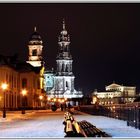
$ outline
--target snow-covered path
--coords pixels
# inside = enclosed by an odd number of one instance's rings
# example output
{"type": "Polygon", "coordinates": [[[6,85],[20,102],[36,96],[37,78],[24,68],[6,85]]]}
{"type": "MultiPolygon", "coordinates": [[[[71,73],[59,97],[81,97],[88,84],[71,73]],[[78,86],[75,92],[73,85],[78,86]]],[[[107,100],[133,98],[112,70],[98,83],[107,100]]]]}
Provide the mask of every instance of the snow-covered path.
{"type": "MultiPolygon", "coordinates": [[[[0,138],[49,138],[64,138],[65,135],[64,130],[64,125],[62,124],[64,117],[63,119],[64,112],[58,111],[54,112],[46,110],[42,110],[44,111],[34,111],[23,115],[22,116],[20,112],[10,113],[8,114],[6,120],[2,119],[0,113],[0,138]]],[[[86,120],[96,126],[96,127],[101,129],[112,136],[114,138],[140,138],[140,130],[138,130],[132,127],[127,126],[125,121],[115,119],[101,116],[95,116],[83,113],[79,113],[74,115],[74,116],[77,121],[86,120]]]]}
{"type": "Polygon", "coordinates": [[[46,111],[37,111],[37,112],[23,116],[24,115],[17,116],[19,117],[11,120],[10,119],[10,118],[0,123],[0,138],[7,137],[18,138],[22,137],[27,138],[51,138],[64,138],[65,133],[64,132],[64,127],[63,123],[62,125],[64,112],[59,112],[61,111],[56,112],[46,111]]]}

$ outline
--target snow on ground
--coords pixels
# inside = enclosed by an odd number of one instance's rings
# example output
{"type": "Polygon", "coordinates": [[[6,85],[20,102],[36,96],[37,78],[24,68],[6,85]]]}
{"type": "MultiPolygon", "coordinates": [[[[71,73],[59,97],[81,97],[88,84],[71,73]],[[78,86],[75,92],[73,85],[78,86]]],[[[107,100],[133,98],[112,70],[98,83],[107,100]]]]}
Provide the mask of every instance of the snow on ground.
{"type": "MultiPolygon", "coordinates": [[[[6,119],[2,119],[2,115],[0,112],[0,138],[64,138],[65,135],[64,130],[64,125],[62,124],[64,119],[64,113],[59,110],[55,112],[53,112],[49,110],[44,110],[40,111],[26,111],[26,115],[22,115],[21,112],[9,112],[7,113],[7,117],[6,119]]],[[[114,138],[140,138],[140,130],[134,128],[129,126],[130,127],[127,126],[126,121],[119,120],[102,116],[96,116],[83,113],[79,113],[74,115],[74,116],[77,121],[86,120],[94,125],[98,128],[101,129],[112,136],[114,138]]]]}
{"type": "Polygon", "coordinates": [[[135,127],[127,126],[127,122],[122,120],[119,120],[112,118],[102,116],[98,116],[90,115],[85,113],[81,113],[84,115],[74,115],[75,119],[78,121],[86,120],[94,125],[98,128],[109,134],[114,138],[140,138],[140,130],[133,128],[135,127]]]}
{"type": "Polygon", "coordinates": [[[22,116],[18,115],[18,118],[14,119],[12,123],[12,121],[8,121],[0,123],[0,138],[37,138],[64,138],[65,133],[64,132],[64,125],[62,124],[63,120],[63,112],[57,112],[51,113],[47,111],[37,111],[37,112],[31,115],[27,114],[23,115],[22,116]],[[24,119],[25,118],[27,119],[24,119]]]}
{"type": "Polygon", "coordinates": [[[32,111],[25,111],[27,112],[23,115],[22,113],[21,115],[21,111],[7,111],[6,114],[6,118],[3,118],[2,115],[3,112],[0,112],[0,123],[3,122],[10,122],[14,120],[20,119],[24,118],[22,119],[27,119],[28,117],[34,113],[36,112],[34,111],[30,110],[32,111]]]}

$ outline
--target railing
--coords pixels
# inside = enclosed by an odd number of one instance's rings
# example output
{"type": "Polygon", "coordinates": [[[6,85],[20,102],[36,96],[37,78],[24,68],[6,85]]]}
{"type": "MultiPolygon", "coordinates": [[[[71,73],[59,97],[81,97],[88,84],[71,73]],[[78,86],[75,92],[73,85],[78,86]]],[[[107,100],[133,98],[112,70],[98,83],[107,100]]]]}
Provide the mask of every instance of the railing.
{"type": "Polygon", "coordinates": [[[132,103],[122,104],[117,104],[102,106],[93,106],[95,105],[82,106],[76,107],[75,110],[80,110],[80,111],[88,113],[94,115],[100,115],[109,117],[121,120],[127,121],[127,126],[131,126],[136,128],[139,129],[140,129],[140,103],[136,102],[132,103]]]}
{"type": "Polygon", "coordinates": [[[105,106],[105,107],[108,111],[103,113],[102,115],[114,118],[121,120],[127,121],[127,125],[130,126],[140,129],[140,103],[130,103],[128,104],[120,104],[108,106],[105,106]]]}

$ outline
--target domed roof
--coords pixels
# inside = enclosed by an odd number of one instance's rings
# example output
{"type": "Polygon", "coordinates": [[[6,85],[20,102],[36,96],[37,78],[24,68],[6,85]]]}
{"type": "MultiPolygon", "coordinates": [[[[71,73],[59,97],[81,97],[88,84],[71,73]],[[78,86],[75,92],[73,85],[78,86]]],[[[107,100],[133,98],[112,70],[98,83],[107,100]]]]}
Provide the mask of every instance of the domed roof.
{"type": "Polygon", "coordinates": [[[42,40],[40,34],[36,31],[36,27],[35,26],[34,31],[30,37],[29,40],[29,44],[42,44],[42,40]]]}

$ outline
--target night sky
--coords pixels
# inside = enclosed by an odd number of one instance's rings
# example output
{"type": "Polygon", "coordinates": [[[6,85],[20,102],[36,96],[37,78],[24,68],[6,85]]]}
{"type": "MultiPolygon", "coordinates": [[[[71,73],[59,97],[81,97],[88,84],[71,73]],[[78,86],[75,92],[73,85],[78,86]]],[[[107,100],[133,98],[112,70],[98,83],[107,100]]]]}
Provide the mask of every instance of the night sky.
{"type": "Polygon", "coordinates": [[[71,42],[70,47],[73,58],[73,70],[75,77],[75,85],[76,89],[83,89],[85,94],[91,93],[94,89],[98,89],[98,91],[105,91],[105,85],[110,85],[114,80],[116,83],[131,86],[136,86],[139,93],[140,89],[140,4],[122,4],[108,3],[104,4],[90,3],[73,3],[75,4],[69,3],[64,4],[60,3],[49,3],[15,4],[17,3],[9,4],[4,4],[0,3],[0,54],[5,55],[13,55],[16,53],[18,53],[20,59],[24,61],[28,59],[28,48],[27,46],[29,38],[33,31],[34,26],[37,26],[37,30],[40,34],[42,38],[44,47],[43,50],[43,57],[46,63],[47,69],[56,68],[56,58],[58,50],[58,45],[57,43],[59,34],[62,29],[62,20],[64,17],[66,24],[66,28],[70,36],[71,42]]]}

